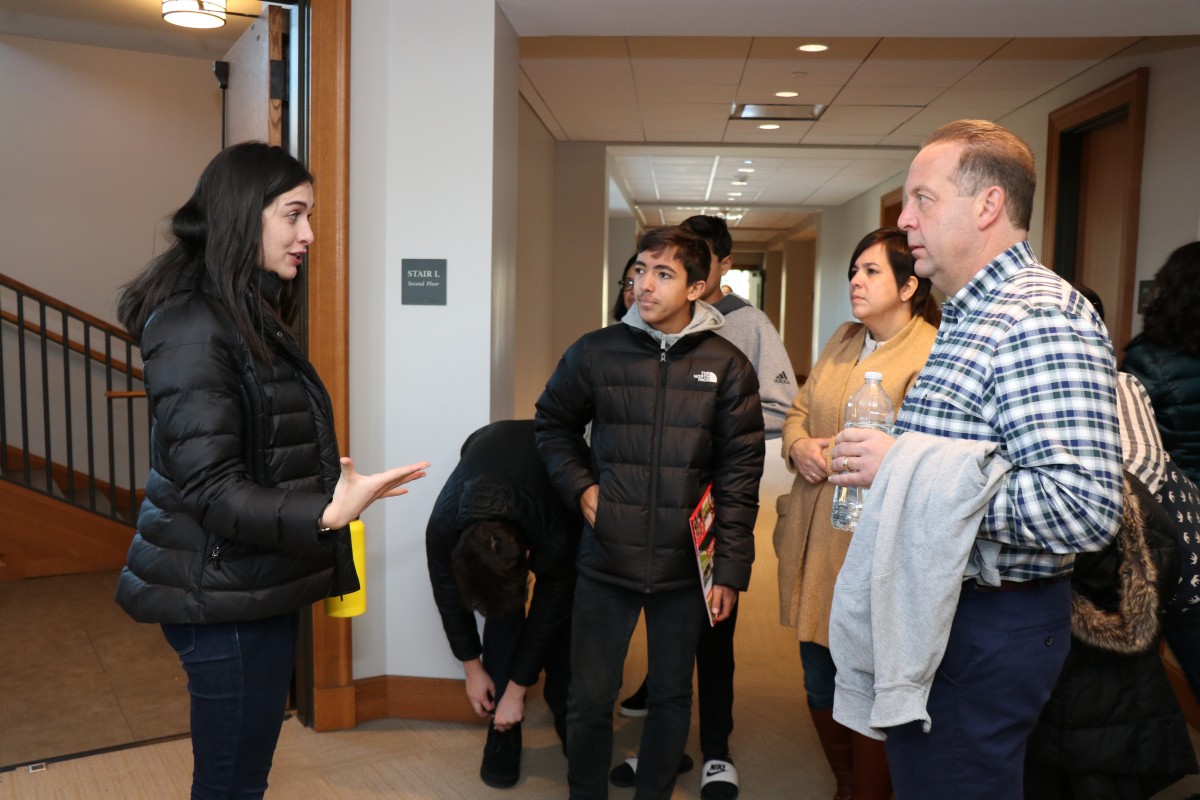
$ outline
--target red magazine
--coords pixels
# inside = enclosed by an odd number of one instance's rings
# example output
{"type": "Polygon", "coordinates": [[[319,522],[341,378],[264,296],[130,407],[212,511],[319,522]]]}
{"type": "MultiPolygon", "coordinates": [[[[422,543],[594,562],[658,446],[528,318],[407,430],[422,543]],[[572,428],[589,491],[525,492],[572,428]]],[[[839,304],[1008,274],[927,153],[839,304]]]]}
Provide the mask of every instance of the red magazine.
{"type": "Polygon", "coordinates": [[[697,506],[690,516],[689,521],[700,576],[702,593],[704,597],[705,607],[710,626],[715,625],[712,607],[712,600],[714,584],[714,568],[715,536],[713,529],[715,518],[715,510],[712,497],[712,487],[711,482],[704,492],[697,506]]]}

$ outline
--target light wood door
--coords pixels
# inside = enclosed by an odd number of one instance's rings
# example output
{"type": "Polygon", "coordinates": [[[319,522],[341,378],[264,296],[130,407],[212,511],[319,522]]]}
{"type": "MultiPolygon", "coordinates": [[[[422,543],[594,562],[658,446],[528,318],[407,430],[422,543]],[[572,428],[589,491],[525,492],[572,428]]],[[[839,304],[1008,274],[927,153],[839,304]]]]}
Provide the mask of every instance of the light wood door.
{"type": "Polygon", "coordinates": [[[252,23],[224,57],[229,69],[228,87],[224,97],[224,144],[229,145],[246,141],[262,141],[274,145],[286,144],[284,107],[287,93],[287,62],[284,51],[285,34],[290,24],[290,10],[276,6],[267,6],[258,20],[252,23]]]}

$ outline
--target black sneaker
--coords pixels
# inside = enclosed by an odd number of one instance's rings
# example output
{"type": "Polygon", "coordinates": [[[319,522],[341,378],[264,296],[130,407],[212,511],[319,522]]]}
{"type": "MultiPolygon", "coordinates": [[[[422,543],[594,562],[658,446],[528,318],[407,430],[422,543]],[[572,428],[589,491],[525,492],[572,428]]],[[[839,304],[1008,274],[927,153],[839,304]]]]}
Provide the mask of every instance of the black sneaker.
{"type": "Polygon", "coordinates": [[[522,745],[521,728],[519,723],[506,732],[497,731],[490,723],[480,771],[480,778],[487,785],[494,788],[509,788],[515,785],[519,780],[522,745]]]}
{"type": "Polygon", "coordinates": [[[647,697],[648,693],[647,682],[644,680],[640,687],[631,695],[619,703],[618,708],[618,714],[623,717],[634,718],[646,716],[647,712],[647,697]]]}

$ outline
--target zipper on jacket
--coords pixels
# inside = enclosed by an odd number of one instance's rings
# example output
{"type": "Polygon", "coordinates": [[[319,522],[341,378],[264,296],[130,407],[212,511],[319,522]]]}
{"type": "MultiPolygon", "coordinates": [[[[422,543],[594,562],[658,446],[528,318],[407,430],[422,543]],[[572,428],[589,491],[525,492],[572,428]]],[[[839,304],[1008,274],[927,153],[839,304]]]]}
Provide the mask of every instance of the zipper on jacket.
{"type": "Polygon", "coordinates": [[[221,546],[214,547],[207,557],[207,560],[211,562],[214,569],[220,572],[221,568],[220,556],[221,554],[221,546]]]}
{"type": "Polygon", "coordinates": [[[668,368],[667,359],[667,344],[665,338],[661,340],[658,387],[656,391],[650,483],[649,532],[646,554],[644,593],[649,594],[652,584],[652,576],[653,548],[656,530],[657,491],[663,429],[663,420],[665,413],[665,391],[668,368]]]}

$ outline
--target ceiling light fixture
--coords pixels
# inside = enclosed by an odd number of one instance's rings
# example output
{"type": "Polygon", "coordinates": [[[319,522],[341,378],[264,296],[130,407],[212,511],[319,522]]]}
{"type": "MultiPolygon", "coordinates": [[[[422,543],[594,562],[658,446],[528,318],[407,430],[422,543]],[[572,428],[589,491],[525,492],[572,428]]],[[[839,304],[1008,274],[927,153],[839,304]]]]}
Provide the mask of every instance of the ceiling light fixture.
{"type": "Polygon", "coordinates": [[[162,0],[161,11],[164,21],[179,26],[191,28],[221,28],[226,22],[226,0],[162,0]]]}
{"type": "Polygon", "coordinates": [[[775,96],[782,98],[793,98],[798,96],[798,92],[792,91],[780,91],[775,93],[775,96]]]}
{"type": "Polygon", "coordinates": [[[784,121],[817,121],[826,108],[826,104],[802,105],[778,103],[774,104],[735,104],[729,120],[750,120],[783,122],[784,121]]]}
{"type": "Polygon", "coordinates": [[[730,197],[741,197],[743,193],[739,192],[729,192],[726,194],[730,197]]]}
{"type": "Polygon", "coordinates": [[[796,48],[798,51],[812,53],[823,52],[829,49],[827,45],[813,43],[800,45],[796,48]]]}
{"type": "Polygon", "coordinates": [[[778,124],[770,123],[760,124],[757,128],[764,130],[776,130],[782,127],[778,124]]]}
{"type": "Polygon", "coordinates": [[[755,173],[755,168],[742,167],[737,169],[738,172],[743,173],[755,173]]]}
{"type": "Polygon", "coordinates": [[[747,165],[750,165],[754,163],[753,160],[750,160],[748,159],[743,161],[743,163],[747,165]]]}

